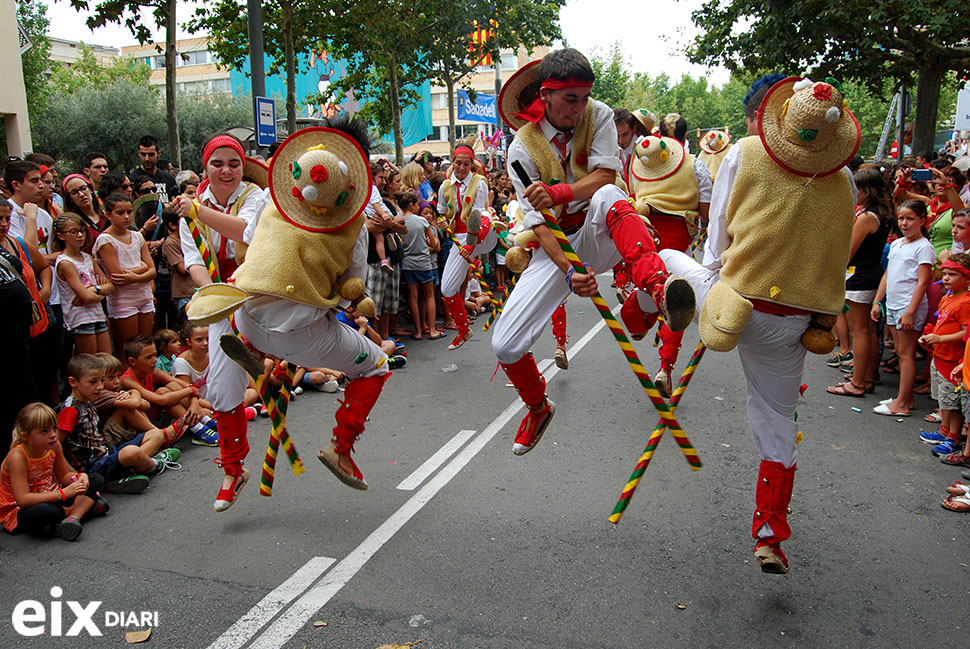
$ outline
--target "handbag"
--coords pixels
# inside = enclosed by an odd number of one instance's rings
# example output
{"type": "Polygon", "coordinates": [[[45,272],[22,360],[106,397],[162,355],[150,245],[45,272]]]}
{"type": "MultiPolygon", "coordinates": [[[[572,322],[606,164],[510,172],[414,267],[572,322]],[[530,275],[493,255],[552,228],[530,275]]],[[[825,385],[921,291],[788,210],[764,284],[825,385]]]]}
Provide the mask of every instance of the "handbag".
{"type": "MultiPolygon", "coordinates": [[[[30,292],[29,288],[21,275],[4,256],[0,255],[0,264],[10,273],[18,278],[25,287],[30,292]]],[[[42,320],[43,316],[36,302],[31,294],[32,319],[31,323],[32,327],[42,320]]]]}
{"type": "Polygon", "coordinates": [[[41,301],[39,291],[39,284],[32,268],[32,262],[25,243],[21,237],[12,239],[17,242],[17,251],[24,270],[20,276],[30,295],[33,303],[32,310],[35,317],[38,313],[40,317],[34,319],[29,331],[29,337],[34,338],[47,330],[51,322],[56,322],[49,304],[41,301]]]}
{"type": "Polygon", "coordinates": [[[400,265],[403,260],[405,255],[403,239],[399,234],[391,231],[384,231],[385,250],[387,259],[392,265],[396,266],[400,265]]]}

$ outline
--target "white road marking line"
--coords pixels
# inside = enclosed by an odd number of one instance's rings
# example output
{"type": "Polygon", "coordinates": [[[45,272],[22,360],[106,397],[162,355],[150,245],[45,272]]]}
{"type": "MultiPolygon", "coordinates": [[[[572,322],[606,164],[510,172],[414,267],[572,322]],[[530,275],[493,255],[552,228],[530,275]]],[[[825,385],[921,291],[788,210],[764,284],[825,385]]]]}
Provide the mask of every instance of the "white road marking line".
{"type": "MultiPolygon", "coordinates": [[[[249,649],[280,649],[355,576],[371,557],[388,541],[473,459],[485,446],[525,405],[517,398],[477,436],[468,443],[448,464],[330,571],[314,586],[293,603],[267,628],[254,638],[249,649]]],[[[576,354],[606,325],[601,319],[572,348],[576,354]]],[[[560,371],[554,366],[547,377],[547,381],[560,371]]],[[[299,571],[291,579],[295,579],[299,571]]]]}
{"type": "Polygon", "coordinates": [[[478,431],[472,430],[461,430],[442,447],[396,487],[399,490],[413,490],[417,488],[449,458],[472,436],[478,431]]]}
{"type": "Polygon", "coordinates": [[[254,634],[277,615],[286,605],[302,593],[332,565],[337,561],[333,558],[323,557],[313,557],[282,584],[268,594],[247,613],[236,622],[210,645],[208,649],[238,649],[247,643],[254,634]]]}

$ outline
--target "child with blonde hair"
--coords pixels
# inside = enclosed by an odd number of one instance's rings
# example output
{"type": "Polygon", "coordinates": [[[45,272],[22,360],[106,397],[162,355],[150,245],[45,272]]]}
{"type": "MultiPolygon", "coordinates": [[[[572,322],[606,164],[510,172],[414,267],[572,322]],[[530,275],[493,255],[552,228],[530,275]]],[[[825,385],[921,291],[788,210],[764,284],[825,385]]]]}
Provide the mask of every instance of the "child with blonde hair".
{"type": "Polygon", "coordinates": [[[23,408],[17,418],[11,449],[0,466],[0,522],[7,531],[15,534],[23,532],[40,536],[55,533],[66,541],[75,541],[83,530],[81,520],[89,513],[106,513],[110,507],[99,495],[106,482],[101,475],[77,472],[68,464],[58,439],[58,415],[45,404],[34,402],[23,408]]]}

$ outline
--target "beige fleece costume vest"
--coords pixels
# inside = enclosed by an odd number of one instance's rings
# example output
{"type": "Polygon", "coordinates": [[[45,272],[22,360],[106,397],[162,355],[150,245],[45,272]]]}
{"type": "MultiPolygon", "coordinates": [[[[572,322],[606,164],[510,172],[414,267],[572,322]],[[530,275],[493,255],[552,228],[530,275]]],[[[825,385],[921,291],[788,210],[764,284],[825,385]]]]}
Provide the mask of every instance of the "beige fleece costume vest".
{"type": "Polygon", "coordinates": [[[716,177],[717,172],[727,153],[732,148],[733,144],[729,143],[716,153],[709,153],[705,151],[701,151],[697,157],[707,168],[710,172],[712,177],[716,177]]]}
{"type": "Polygon", "coordinates": [[[331,232],[313,233],[295,227],[281,216],[274,204],[268,204],[262,213],[260,221],[246,255],[246,261],[233,275],[233,284],[249,293],[271,295],[316,307],[329,308],[336,306],[341,298],[336,280],[349,266],[363,220],[360,216],[345,227],[331,232]]]}
{"type": "MultiPolygon", "coordinates": [[[[465,193],[462,197],[463,205],[461,205],[460,214],[461,222],[467,224],[472,209],[475,203],[475,198],[483,179],[481,175],[469,171],[471,178],[465,193]]],[[[453,227],[454,223],[454,217],[459,211],[456,205],[456,190],[455,183],[449,178],[442,183],[443,191],[443,196],[446,203],[443,215],[453,227]]]]}
{"type": "Polygon", "coordinates": [[[628,183],[636,198],[636,209],[643,216],[648,218],[652,212],[658,212],[684,220],[689,234],[692,239],[698,232],[697,222],[699,199],[699,187],[693,171],[694,156],[686,153],[683,162],[676,172],[666,178],[653,181],[639,180],[633,173],[633,165],[631,165],[628,183]]]}
{"type": "Polygon", "coordinates": [[[811,179],[786,172],[769,157],[759,137],[751,136],[740,140],[740,165],[727,206],[726,229],[732,244],[723,252],[720,279],[742,296],[815,312],[834,314],[841,313],[844,302],[845,270],[849,258],[854,206],[850,181],[842,171],[820,178],[811,179]]]}

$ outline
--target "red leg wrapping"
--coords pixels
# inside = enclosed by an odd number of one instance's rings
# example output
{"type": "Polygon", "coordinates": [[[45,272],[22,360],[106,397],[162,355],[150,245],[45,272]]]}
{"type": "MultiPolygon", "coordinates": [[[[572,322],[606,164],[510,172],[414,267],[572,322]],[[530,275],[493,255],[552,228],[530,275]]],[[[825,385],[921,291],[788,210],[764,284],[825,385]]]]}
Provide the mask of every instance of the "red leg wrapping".
{"type": "Polygon", "coordinates": [[[647,314],[642,311],[637,300],[638,290],[634,289],[621,306],[620,315],[622,322],[629,333],[634,336],[640,336],[645,334],[653,327],[657,320],[658,314],[647,314]]]}
{"type": "Polygon", "coordinates": [[[758,540],[758,530],[766,523],[770,526],[773,536],[760,540],[773,544],[778,544],[790,537],[791,531],[787,518],[788,510],[792,495],[796,465],[786,469],[780,462],[761,460],[756,491],[756,508],[752,525],[752,536],[758,540]]]}
{"type": "Polygon", "coordinates": [[[545,396],[545,381],[537,366],[531,353],[528,353],[519,360],[511,364],[501,364],[503,369],[518,392],[519,396],[530,409],[534,409],[543,403],[545,396]]]}
{"type": "Polygon", "coordinates": [[[391,372],[381,375],[357,378],[351,381],[345,389],[344,398],[335,414],[336,426],[333,430],[333,439],[335,443],[337,452],[349,455],[356,440],[363,431],[366,419],[380,395],[386,380],[390,377],[391,372]]]}
{"type": "Polygon", "coordinates": [[[215,413],[219,438],[220,456],[220,464],[227,475],[234,476],[241,475],[243,462],[248,454],[249,448],[247,433],[247,423],[244,407],[241,402],[237,407],[229,411],[215,413]]]}
{"type": "Polygon", "coordinates": [[[662,368],[667,370],[672,371],[676,363],[683,338],[683,331],[677,332],[671,331],[664,323],[660,330],[661,345],[659,349],[659,354],[662,368]]]}
{"type": "Polygon", "coordinates": [[[623,260],[626,264],[636,286],[647,291],[656,301],[660,299],[667,275],[666,268],[661,258],[656,254],[657,250],[652,234],[632,205],[625,201],[619,201],[610,207],[607,216],[607,224],[611,237],[623,260]]]}
{"type": "Polygon", "coordinates": [[[560,304],[554,312],[552,316],[553,334],[558,344],[565,345],[567,341],[566,334],[566,313],[564,304],[560,304]]]}
{"type": "Polygon", "coordinates": [[[468,314],[465,308],[463,297],[457,294],[452,296],[442,298],[451,316],[454,321],[460,336],[468,330],[468,314]]]}

